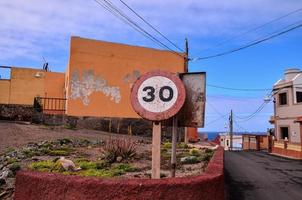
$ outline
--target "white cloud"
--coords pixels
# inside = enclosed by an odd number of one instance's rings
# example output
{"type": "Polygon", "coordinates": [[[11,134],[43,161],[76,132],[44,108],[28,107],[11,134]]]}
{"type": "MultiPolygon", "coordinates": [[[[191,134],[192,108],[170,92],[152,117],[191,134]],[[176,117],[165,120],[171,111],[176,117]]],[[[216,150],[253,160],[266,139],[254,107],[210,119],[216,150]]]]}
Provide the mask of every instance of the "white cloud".
{"type": "MultiPolygon", "coordinates": [[[[2,0],[0,3],[0,54],[1,52],[0,62],[11,62],[18,57],[20,59],[25,58],[39,63],[42,55],[51,60],[56,60],[57,64],[64,66],[67,62],[67,57],[69,41],[70,36],[73,35],[133,44],[156,46],[99,6],[92,0],[26,0],[2,0]],[[52,55],[57,55],[59,51],[66,56],[58,59],[52,55]]],[[[221,0],[217,1],[203,0],[196,1],[192,0],[181,1],[171,0],[153,0],[155,1],[124,0],[155,26],[178,43],[183,43],[183,38],[188,37],[192,40],[197,39],[206,39],[213,36],[220,37],[224,37],[232,35],[244,28],[261,23],[267,20],[280,15],[301,6],[301,1],[293,0],[288,1],[278,0],[256,0],[252,1],[246,0],[221,0]]],[[[125,9],[121,3],[117,0],[111,0],[121,8],[125,9]]],[[[135,16],[129,12],[128,13],[131,17],[135,16]]]]}

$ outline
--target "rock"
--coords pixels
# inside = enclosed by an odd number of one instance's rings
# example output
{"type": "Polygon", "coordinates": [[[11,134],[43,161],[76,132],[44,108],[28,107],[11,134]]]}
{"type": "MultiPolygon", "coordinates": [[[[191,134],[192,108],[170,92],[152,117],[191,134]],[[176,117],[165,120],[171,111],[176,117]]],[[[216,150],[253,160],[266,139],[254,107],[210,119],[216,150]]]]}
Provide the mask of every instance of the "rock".
{"type": "Polygon", "coordinates": [[[4,179],[5,180],[9,177],[13,176],[13,174],[11,170],[5,167],[4,167],[1,173],[0,174],[0,179],[4,179]]]}
{"type": "Polygon", "coordinates": [[[15,182],[15,178],[8,178],[6,181],[6,188],[9,189],[14,189],[15,182]]]}
{"type": "Polygon", "coordinates": [[[66,159],[64,158],[66,157],[60,157],[60,159],[58,160],[61,165],[65,171],[78,171],[82,169],[80,168],[76,168],[74,163],[73,162],[73,161],[66,159]]]}
{"type": "Polygon", "coordinates": [[[192,164],[196,163],[198,160],[196,156],[186,156],[188,157],[184,157],[180,159],[181,163],[192,164]]]}
{"type": "Polygon", "coordinates": [[[119,155],[116,159],[117,162],[121,162],[123,158],[120,156],[119,155]]]}

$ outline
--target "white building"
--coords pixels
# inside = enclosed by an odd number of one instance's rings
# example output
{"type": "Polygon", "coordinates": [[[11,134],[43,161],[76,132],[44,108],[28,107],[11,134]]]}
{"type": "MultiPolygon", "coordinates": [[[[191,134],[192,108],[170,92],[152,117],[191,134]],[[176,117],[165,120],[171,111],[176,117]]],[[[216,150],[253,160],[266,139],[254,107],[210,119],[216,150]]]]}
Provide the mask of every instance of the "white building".
{"type": "Polygon", "coordinates": [[[289,69],[285,71],[284,78],[276,82],[273,87],[274,105],[274,116],[271,117],[270,122],[274,124],[275,130],[275,141],[273,147],[273,153],[281,154],[287,156],[294,157],[298,157],[302,158],[302,149],[301,145],[302,141],[302,136],[301,129],[299,121],[302,115],[302,72],[298,69],[289,69]]]}
{"type": "MultiPolygon", "coordinates": [[[[221,133],[220,135],[219,133],[220,142],[220,146],[224,147],[224,150],[229,150],[231,146],[231,137],[229,133],[221,133]]],[[[243,140],[242,139],[242,135],[233,135],[232,139],[233,141],[233,150],[242,150],[242,144],[243,140]]]]}

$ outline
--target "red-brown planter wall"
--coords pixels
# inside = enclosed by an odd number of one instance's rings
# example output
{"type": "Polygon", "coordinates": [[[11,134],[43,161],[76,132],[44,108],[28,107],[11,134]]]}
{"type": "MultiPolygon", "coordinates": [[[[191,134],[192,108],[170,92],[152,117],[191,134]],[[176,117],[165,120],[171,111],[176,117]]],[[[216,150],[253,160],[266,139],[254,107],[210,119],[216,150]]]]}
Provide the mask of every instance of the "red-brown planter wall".
{"type": "Polygon", "coordinates": [[[18,173],[16,179],[15,200],[19,200],[54,199],[58,200],[62,199],[67,200],[83,199],[87,200],[94,199],[116,199],[120,200],[127,199],[165,199],[182,200],[187,199],[220,200],[224,199],[224,185],[223,162],[223,149],[220,147],[215,153],[205,173],[199,176],[176,178],[169,178],[157,180],[155,179],[107,179],[91,178],[75,176],[67,176],[63,175],[38,172],[23,171],[18,173]]]}

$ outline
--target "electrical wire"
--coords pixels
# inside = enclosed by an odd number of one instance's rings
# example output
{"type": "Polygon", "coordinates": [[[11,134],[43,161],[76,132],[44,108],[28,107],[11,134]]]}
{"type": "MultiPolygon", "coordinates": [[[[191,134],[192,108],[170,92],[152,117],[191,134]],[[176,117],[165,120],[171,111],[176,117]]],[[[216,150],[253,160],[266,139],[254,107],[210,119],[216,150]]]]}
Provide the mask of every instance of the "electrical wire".
{"type": "Polygon", "coordinates": [[[286,14],[269,21],[261,25],[248,30],[244,32],[233,37],[234,38],[227,39],[209,48],[202,50],[203,51],[207,51],[213,49],[213,48],[221,46],[229,42],[242,37],[248,34],[256,31],[276,22],[294,14],[298,13],[298,12],[302,11],[302,8],[298,8],[298,9],[292,11],[286,14]]]}
{"type": "Polygon", "coordinates": [[[263,88],[235,88],[220,86],[219,85],[207,84],[207,86],[216,88],[228,90],[241,91],[270,91],[273,89],[263,88]]]}
{"type": "Polygon", "coordinates": [[[97,4],[101,6],[116,17],[118,18],[130,26],[135,30],[155,43],[165,49],[167,49],[171,51],[172,53],[176,54],[181,57],[183,57],[185,56],[177,52],[170,48],[162,42],[148,32],[140,26],[129,17],[121,10],[117,7],[109,0],[102,0],[102,2],[98,0],[94,0],[97,4]]]}
{"type": "Polygon", "coordinates": [[[150,23],[146,20],[132,8],[126,3],[122,0],[118,0],[131,11],[138,17],[146,24],[150,27],[156,32],[160,35],[165,39],[177,49],[183,52],[185,51],[176,44],[169,39],[157,29],[150,23]]]}
{"type": "MultiPolygon", "coordinates": [[[[262,39],[260,39],[256,41],[250,43],[246,45],[231,50],[216,54],[203,57],[192,58],[188,60],[192,61],[195,61],[209,59],[218,57],[226,55],[242,50],[256,45],[269,40],[287,33],[294,30],[302,27],[302,23],[299,23],[299,24],[287,29],[280,32],[280,31],[278,32],[267,36],[262,39]]],[[[292,24],[288,26],[292,26],[293,24],[292,24]]],[[[293,23],[295,24],[297,23],[293,23]]]]}
{"type": "Polygon", "coordinates": [[[206,126],[207,126],[216,122],[223,118],[224,118],[229,114],[227,114],[223,116],[218,116],[220,117],[207,123],[206,122],[206,126]]]}
{"type": "Polygon", "coordinates": [[[247,129],[246,129],[240,125],[239,124],[236,120],[233,119],[234,124],[240,129],[244,131],[244,132],[248,132],[247,129]]]}

